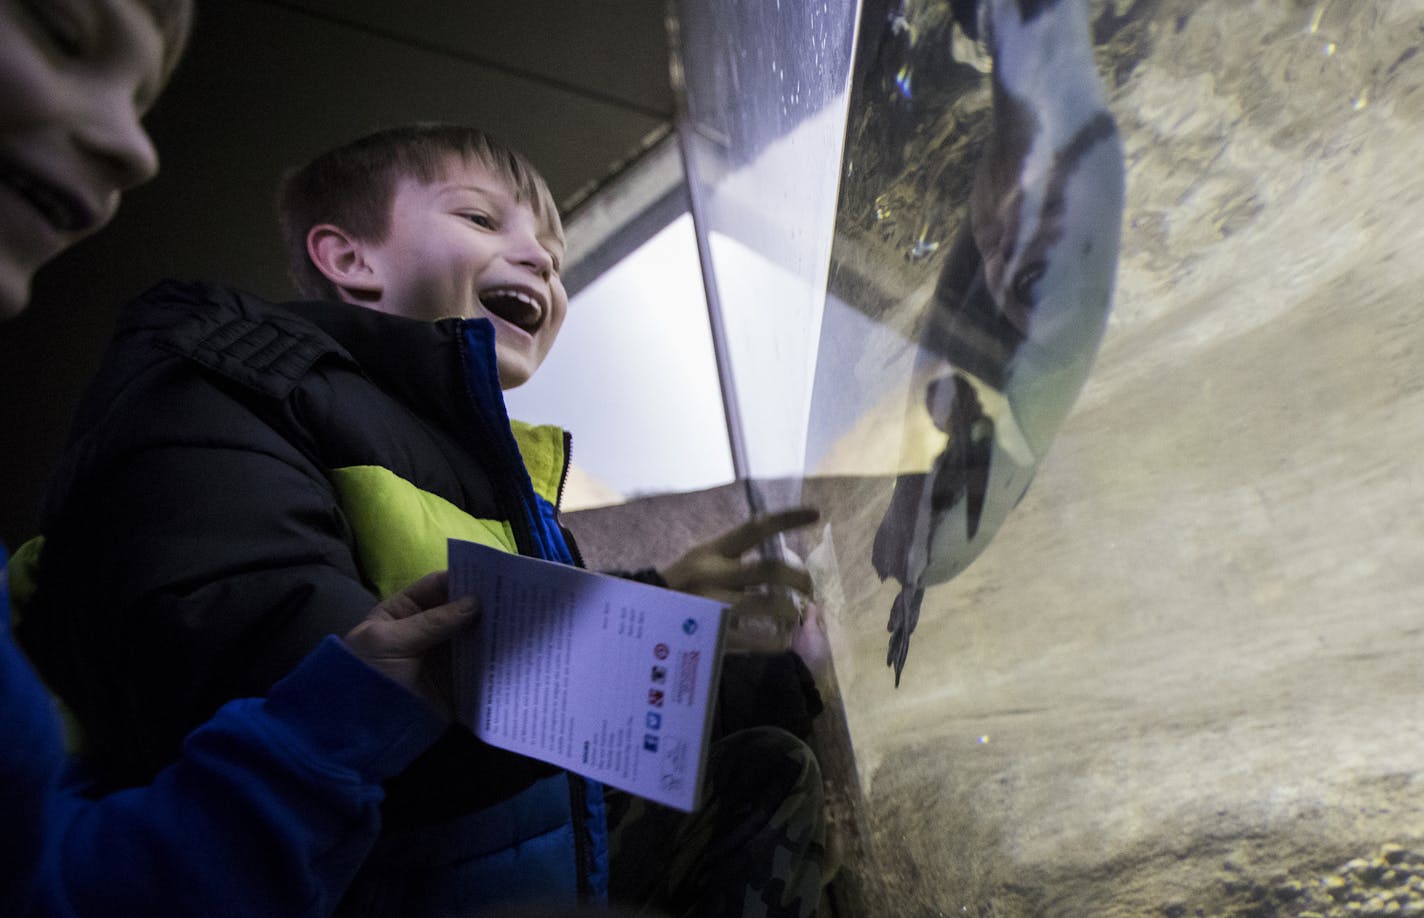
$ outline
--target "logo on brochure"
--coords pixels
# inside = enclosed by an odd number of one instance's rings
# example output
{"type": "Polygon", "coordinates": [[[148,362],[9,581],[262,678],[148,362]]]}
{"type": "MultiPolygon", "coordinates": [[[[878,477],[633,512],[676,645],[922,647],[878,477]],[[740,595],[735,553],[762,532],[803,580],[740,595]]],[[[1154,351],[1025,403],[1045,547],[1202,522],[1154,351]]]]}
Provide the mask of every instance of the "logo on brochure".
{"type": "Polygon", "coordinates": [[[664,643],[658,643],[654,648],[654,655],[659,660],[666,660],[670,653],[670,648],[664,643]]]}
{"type": "Polygon", "coordinates": [[[654,665],[651,671],[651,681],[656,684],[660,684],[666,682],[667,672],[665,667],[654,665]]]}
{"type": "Polygon", "coordinates": [[[669,742],[663,754],[660,772],[661,783],[664,789],[670,791],[679,790],[683,785],[688,764],[688,751],[686,741],[675,739],[669,742]]]}
{"type": "Polygon", "coordinates": [[[655,707],[662,707],[664,700],[664,692],[657,689],[649,689],[648,694],[648,705],[655,707]]]}
{"type": "Polygon", "coordinates": [[[643,747],[645,751],[657,753],[659,746],[659,739],[657,735],[651,734],[645,734],[643,747]]]}
{"type": "Polygon", "coordinates": [[[682,628],[685,633],[690,636],[696,633],[698,629],[698,623],[696,619],[689,617],[683,623],[682,628]]]}
{"type": "Polygon", "coordinates": [[[661,726],[661,714],[650,710],[646,715],[646,727],[648,730],[655,731],[659,730],[661,726]]]}
{"type": "Polygon", "coordinates": [[[697,688],[700,657],[700,651],[693,651],[682,652],[677,669],[677,675],[674,695],[676,703],[691,704],[697,688]]]}

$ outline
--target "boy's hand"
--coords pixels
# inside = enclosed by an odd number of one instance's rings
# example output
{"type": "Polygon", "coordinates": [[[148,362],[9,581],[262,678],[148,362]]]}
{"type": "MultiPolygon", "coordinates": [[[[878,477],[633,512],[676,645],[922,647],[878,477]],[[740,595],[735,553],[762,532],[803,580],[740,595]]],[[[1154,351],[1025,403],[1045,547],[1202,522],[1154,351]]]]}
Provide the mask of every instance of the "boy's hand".
{"type": "Polygon", "coordinates": [[[367,617],[345,636],[344,641],[353,654],[371,667],[414,693],[447,719],[453,716],[447,661],[443,655],[431,652],[443,647],[454,634],[473,623],[478,618],[475,600],[470,598],[446,603],[448,579],[447,571],[438,571],[427,575],[403,591],[378,604],[367,617]]]}
{"type": "Polygon", "coordinates": [[[825,693],[824,682],[831,669],[831,650],[825,624],[818,604],[813,601],[806,603],[801,623],[791,638],[790,649],[800,657],[812,674],[818,686],[825,693]]]}
{"type": "Polygon", "coordinates": [[[671,588],[720,601],[732,606],[732,618],[728,636],[728,650],[770,652],[784,650],[801,620],[802,597],[810,597],[814,587],[807,571],[776,559],[741,560],[746,553],[779,534],[816,522],[820,511],[806,506],[754,518],[691,550],[660,573],[671,588]]]}

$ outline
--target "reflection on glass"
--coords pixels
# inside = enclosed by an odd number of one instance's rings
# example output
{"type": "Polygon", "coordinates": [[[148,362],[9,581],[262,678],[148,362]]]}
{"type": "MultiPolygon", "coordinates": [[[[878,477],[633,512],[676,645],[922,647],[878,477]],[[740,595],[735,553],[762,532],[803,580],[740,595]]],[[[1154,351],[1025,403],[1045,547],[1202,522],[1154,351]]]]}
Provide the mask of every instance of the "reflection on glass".
{"type": "Polygon", "coordinates": [[[810,393],[831,245],[844,130],[846,96],[858,4],[855,0],[821,0],[811,3],[770,3],[759,0],[680,0],[672,5],[673,60],[682,111],[679,127],[714,336],[718,350],[737,475],[748,483],[752,510],[763,509],[752,480],[801,475],[810,393]]]}

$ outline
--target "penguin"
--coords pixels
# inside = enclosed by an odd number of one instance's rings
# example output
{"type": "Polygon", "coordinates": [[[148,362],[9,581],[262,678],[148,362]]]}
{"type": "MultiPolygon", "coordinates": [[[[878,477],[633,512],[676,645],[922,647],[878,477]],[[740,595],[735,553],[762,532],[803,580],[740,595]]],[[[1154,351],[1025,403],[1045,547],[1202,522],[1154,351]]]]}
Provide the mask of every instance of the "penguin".
{"type": "Polygon", "coordinates": [[[925,398],[910,411],[925,414],[946,441],[927,472],[899,476],[872,546],[872,564],[881,580],[894,578],[902,587],[891,605],[887,659],[898,687],[926,588],[952,579],[981,554],[1027,489],[1052,440],[1081,391],[1106,329],[1116,274],[1125,192],[1125,166],[1119,131],[1106,103],[1094,60],[1086,0],[955,0],[952,11],[966,34],[987,44],[992,61],[992,129],[976,172],[967,215],[947,257],[922,323],[913,385],[925,384],[925,398]]]}

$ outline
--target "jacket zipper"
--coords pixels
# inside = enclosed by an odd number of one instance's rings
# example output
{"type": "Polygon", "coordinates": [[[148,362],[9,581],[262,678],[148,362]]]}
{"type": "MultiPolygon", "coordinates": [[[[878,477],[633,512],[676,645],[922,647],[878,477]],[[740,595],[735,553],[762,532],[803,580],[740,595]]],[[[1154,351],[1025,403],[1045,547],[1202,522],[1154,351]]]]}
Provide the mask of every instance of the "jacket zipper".
{"type": "Polygon", "coordinates": [[[557,486],[555,504],[554,502],[555,517],[567,548],[575,566],[585,569],[586,565],[576,541],[571,532],[562,524],[562,510],[565,486],[572,463],[572,436],[566,429],[563,433],[563,466],[557,486]]]}
{"type": "Polygon", "coordinates": [[[594,856],[588,814],[588,787],[585,779],[571,772],[566,772],[569,783],[576,865],[578,898],[581,905],[595,904],[591,878],[594,872],[594,856]]]}
{"type": "Polygon", "coordinates": [[[531,509],[525,506],[523,490],[517,477],[509,473],[510,462],[523,463],[518,455],[508,456],[504,447],[509,434],[507,429],[502,436],[493,428],[481,407],[480,399],[476,396],[474,375],[472,369],[474,358],[468,329],[462,324],[458,350],[461,362],[460,374],[468,409],[466,415],[475,436],[471,455],[493,452],[499,461],[499,468],[491,469],[492,477],[503,481],[496,481],[495,496],[505,517],[509,522],[518,553],[544,558],[546,553],[536,539],[530,519],[531,509]],[[483,451],[477,448],[481,443],[488,444],[483,451]]]}
{"type": "Polygon", "coordinates": [[[561,514],[563,503],[565,486],[571,466],[572,439],[571,434],[566,430],[562,430],[563,454],[562,468],[556,490],[554,505],[556,512],[561,514]]]}
{"type": "MultiPolygon", "coordinates": [[[[544,558],[549,554],[535,536],[530,517],[537,517],[537,497],[535,507],[525,507],[524,489],[518,476],[510,473],[509,468],[523,468],[516,446],[514,455],[501,455],[503,467],[499,471],[506,487],[495,487],[496,499],[503,505],[501,509],[510,523],[519,553],[544,558]]],[[[592,904],[595,898],[592,881],[595,865],[588,806],[588,786],[585,779],[571,772],[565,772],[569,784],[572,831],[574,846],[577,893],[581,904],[592,904]]],[[[458,350],[462,364],[460,368],[470,424],[477,436],[493,446],[497,455],[508,451],[497,446],[505,444],[510,435],[507,429],[501,434],[493,429],[475,393],[471,367],[470,340],[463,327],[458,350]]],[[[554,508],[557,514],[569,465],[571,437],[565,430],[565,457],[554,508]]],[[[583,564],[571,539],[564,539],[579,566],[583,564]]]]}

